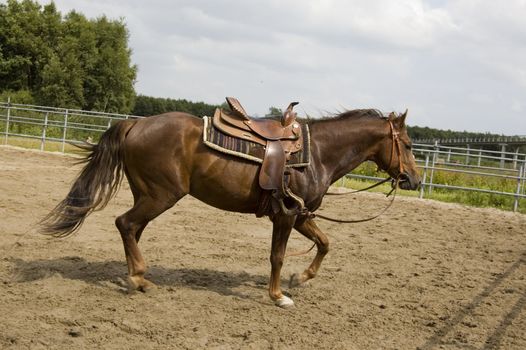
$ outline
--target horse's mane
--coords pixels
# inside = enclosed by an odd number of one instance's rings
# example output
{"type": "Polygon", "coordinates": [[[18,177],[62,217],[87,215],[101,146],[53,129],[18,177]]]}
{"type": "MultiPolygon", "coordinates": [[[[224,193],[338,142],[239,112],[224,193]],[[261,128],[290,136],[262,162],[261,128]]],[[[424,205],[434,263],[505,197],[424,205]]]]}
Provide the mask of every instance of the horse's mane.
{"type": "Polygon", "coordinates": [[[380,111],[376,109],[356,109],[352,110],[347,110],[343,112],[331,114],[329,115],[316,118],[309,117],[305,119],[309,125],[311,125],[328,121],[332,121],[348,119],[353,118],[385,118],[384,114],[380,111]]]}
{"type": "MultiPolygon", "coordinates": [[[[385,118],[385,115],[380,111],[376,109],[355,109],[353,110],[348,110],[341,112],[337,112],[322,116],[318,117],[315,117],[308,115],[304,117],[297,117],[296,121],[297,120],[301,123],[305,124],[312,125],[329,121],[334,121],[354,118],[358,119],[359,118],[385,118]]],[[[269,115],[261,118],[262,119],[269,119],[281,121],[282,115],[269,115]]]]}

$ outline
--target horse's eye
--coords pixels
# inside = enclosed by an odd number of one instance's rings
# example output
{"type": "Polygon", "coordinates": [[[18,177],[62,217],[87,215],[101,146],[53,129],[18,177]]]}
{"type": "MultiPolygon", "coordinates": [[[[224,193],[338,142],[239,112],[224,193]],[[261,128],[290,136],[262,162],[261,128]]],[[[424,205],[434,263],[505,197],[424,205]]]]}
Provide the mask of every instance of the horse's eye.
{"type": "Polygon", "coordinates": [[[407,150],[411,150],[412,149],[412,145],[410,144],[405,144],[405,146],[407,150]]]}

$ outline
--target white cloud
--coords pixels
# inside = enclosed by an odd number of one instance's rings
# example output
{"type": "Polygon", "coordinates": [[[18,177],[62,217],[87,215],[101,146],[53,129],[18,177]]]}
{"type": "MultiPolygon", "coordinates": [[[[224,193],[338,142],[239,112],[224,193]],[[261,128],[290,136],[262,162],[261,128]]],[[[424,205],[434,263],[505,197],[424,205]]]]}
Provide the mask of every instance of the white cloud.
{"type": "Polygon", "coordinates": [[[447,12],[441,9],[434,9],[424,5],[420,0],[391,1],[384,0],[382,1],[361,1],[357,2],[341,1],[334,1],[330,2],[332,6],[324,6],[324,11],[314,11],[312,15],[318,25],[322,26],[326,23],[335,24],[328,27],[328,34],[332,35],[336,31],[342,33],[347,33],[351,37],[356,36],[394,47],[407,48],[419,48],[428,47],[433,44],[444,34],[456,30],[447,12]]]}

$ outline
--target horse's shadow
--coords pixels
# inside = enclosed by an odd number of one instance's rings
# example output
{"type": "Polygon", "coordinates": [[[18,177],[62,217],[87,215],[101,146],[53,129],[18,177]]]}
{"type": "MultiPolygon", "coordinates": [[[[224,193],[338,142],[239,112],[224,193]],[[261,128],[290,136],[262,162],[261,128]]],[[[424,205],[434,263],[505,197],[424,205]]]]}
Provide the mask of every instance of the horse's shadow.
{"type": "MultiPolygon", "coordinates": [[[[12,265],[12,281],[21,283],[42,280],[58,274],[63,278],[74,280],[78,280],[97,285],[113,285],[123,292],[127,292],[126,287],[127,271],[125,262],[119,261],[108,261],[100,262],[88,261],[80,257],[63,257],[52,259],[44,259],[27,261],[20,259],[10,259],[12,265]]],[[[242,287],[260,289],[265,289],[269,279],[262,275],[255,275],[242,271],[221,271],[209,269],[202,269],[182,268],[174,269],[154,265],[149,267],[146,277],[157,285],[176,288],[189,288],[199,290],[209,290],[222,295],[244,298],[251,298],[247,295],[235,289],[242,287]]]]}

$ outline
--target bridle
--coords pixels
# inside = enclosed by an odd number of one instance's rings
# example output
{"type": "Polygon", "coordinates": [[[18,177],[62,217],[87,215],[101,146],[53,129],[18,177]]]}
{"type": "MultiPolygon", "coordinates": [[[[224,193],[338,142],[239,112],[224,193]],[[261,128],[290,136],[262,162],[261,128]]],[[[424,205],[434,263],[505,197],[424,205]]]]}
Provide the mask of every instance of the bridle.
{"type": "Polygon", "coordinates": [[[340,223],[358,223],[372,220],[384,214],[391,206],[395,201],[397,189],[401,179],[404,175],[404,168],[402,160],[402,153],[400,137],[400,133],[395,129],[392,120],[389,118],[385,118],[389,124],[392,143],[391,146],[391,153],[389,165],[384,171],[390,170],[393,166],[394,156],[396,151],[398,158],[398,173],[395,178],[390,176],[387,178],[373,185],[366,188],[344,193],[328,193],[325,195],[344,195],[361,192],[371,189],[389,181],[391,181],[392,190],[385,196],[389,197],[394,192],[388,205],[378,214],[369,218],[352,220],[343,220],[331,218],[320,214],[309,213],[308,215],[312,218],[317,217],[330,221],[340,223]]]}
{"type": "Polygon", "coordinates": [[[397,180],[404,174],[404,166],[402,160],[401,161],[402,153],[400,141],[400,133],[396,130],[395,129],[393,125],[392,120],[388,119],[387,118],[388,123],[389,123],[392,141],[391,154],[389,165],[389,166],[386,170],[386,171],[392,168],[395,150],[396,150],[399,162],[399,167],[398,171],[397,180]]]}

